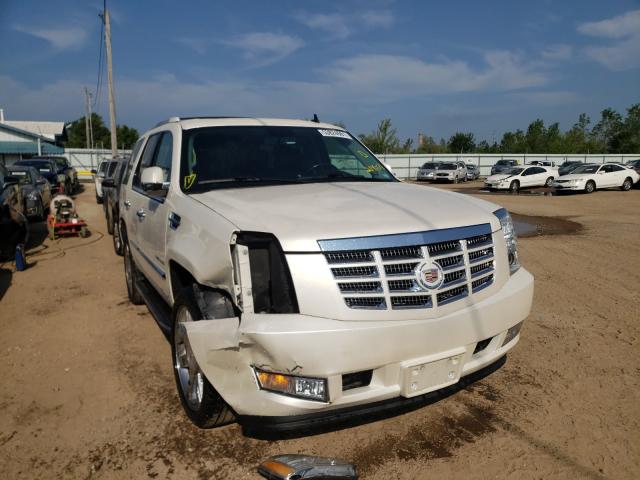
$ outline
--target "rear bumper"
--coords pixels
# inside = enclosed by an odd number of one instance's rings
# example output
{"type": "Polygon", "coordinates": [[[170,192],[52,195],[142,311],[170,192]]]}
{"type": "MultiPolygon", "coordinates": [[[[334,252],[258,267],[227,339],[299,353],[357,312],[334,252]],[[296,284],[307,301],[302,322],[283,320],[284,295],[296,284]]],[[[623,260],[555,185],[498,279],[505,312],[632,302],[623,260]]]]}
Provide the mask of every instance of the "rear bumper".
{"type": "MultiPolygon", "coordinates": [[[[237,319],[198,321],[187,327],[187,334],[200,368],[219,393],[240,416],[283,417],[326,413],[402,397],[415,397],[407,387],[407,370],[418,365],[434,365],[455,358],[459,365],[456,376],[449,384],[493,364],[518,343],[519,335],[503,345],[509,328],[523,321],[529,315],[533,293],[533,278],[525,269],[520,269],[493,295],[442,317],[421,320],[365,321],[341,321],[304,315],[244,315],[238,328],[237,319]],[[322,402],[300,399],[260,390],[253,370],[254,366],[273,371],[327,379],[329,402],[322,402]],[[342,391],[342,374],[372,370],[371,382],[368,386],[342,391]],[[489,340],[485,348],[474,354],[477,343],[489,340]]],[[[416,396],[440,389],[447,384],[437,382],[415,392],[416,396]]]]}

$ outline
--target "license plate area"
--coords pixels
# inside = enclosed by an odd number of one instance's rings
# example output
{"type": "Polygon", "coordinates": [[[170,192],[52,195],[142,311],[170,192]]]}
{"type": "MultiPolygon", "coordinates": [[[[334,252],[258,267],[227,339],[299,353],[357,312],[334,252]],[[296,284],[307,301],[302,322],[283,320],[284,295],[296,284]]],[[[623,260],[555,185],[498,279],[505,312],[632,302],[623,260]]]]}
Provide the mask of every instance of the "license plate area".
{"type": "Polygon", "coordinates": [[[402,379],[403,380],[401,394],[405,397],[411,397],[427,393],[457,383],[460,379],[465,351],[463,350],[458,352],[449,352],[445,358],[434,359],[433,357],[429,357],[406,362],[401,365],[402,379]]]}

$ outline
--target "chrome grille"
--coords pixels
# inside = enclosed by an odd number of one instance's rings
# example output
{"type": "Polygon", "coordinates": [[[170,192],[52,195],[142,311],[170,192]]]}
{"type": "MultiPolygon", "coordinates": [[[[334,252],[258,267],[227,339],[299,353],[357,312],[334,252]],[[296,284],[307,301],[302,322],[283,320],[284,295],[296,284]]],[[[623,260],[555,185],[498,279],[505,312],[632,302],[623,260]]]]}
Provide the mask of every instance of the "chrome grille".
{"type": "Polygon", "coordinates": [[[318,241],[346,304],[349,308],[370,309],[382,309],[435,308],[455,302],[475,293],[493,284],[495,265],[490,224],[406,234],[318,241]],[[427,258],[439,264],[444,272],[443,282],[437,289],[429,289],[422,285],[416,271],[427,258]]]}
{"type": "Polygon", "coordinates": [[[332,272],[334,277],[338,278],[361,277],[377,277],[378,273],[376,266],[363,266],[361,267],[344,267],[332,268],[332,272]]]}

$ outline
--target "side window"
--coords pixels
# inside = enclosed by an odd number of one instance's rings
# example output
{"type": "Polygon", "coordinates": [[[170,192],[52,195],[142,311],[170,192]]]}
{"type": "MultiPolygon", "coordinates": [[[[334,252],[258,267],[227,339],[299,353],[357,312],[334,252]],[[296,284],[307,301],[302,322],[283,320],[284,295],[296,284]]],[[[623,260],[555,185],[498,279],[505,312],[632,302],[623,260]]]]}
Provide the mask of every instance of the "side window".
{"type": "Polygon", "coordinates": [[[140,150],[144,142],[144,138],[140,138],[135,144],[129,161],[127,165],[126,170],[122,182],[124,184],[128,183],[132,167],[135,163],[140,150]]]}
{"type": "Polygon", "coordinates": [[[534,173],[533,170],[535,169],[531,168],[527,168],[522,174],[522,176],[526,176],[530,175],[534,173]]]}
{"type": "Polygon", "coordinates": [[[172,163],[172,158],[173,144],[171,132],[164,132],[159,142],[152,162],[152,166],[156,166],[162,168],[164,172],[164,181],[169,183],[172,163]]]}
{"type": "Polygon", "coordinates": [[[100,163],[99,168],[99,172],[105,173],[108,163],[109,162],[104,161],[100,163]]]}
{"type": "Polygon", "coordinates": [[[612,172],[621,171],[625,169],[617,165],[610,165],[610,171],[612,172]]]}
{"type": "Polygon", "coordinates": [[[161,135],[159,132],[158,134],[152,135],[147,142],[144,150],[140,159],[137,163],[134,174],[132,184],[135,187],[141,187],[140,180],[141,170],[151,165],[158,141],[161,135]]]}
{"type": "Polygon", "coordinates": [[[604,165],[601,167],[601,171],[606,173],[610,173],[612,171],[611,167],[613,167],[610,165],[604,165]]]}

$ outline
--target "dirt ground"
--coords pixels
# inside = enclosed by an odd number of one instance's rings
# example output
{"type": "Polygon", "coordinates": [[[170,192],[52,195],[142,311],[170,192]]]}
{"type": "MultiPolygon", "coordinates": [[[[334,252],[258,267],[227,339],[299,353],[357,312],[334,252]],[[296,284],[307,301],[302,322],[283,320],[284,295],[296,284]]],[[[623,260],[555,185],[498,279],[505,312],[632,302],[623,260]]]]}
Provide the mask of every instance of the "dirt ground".
{"type": "MultiPolygon", "coordinates": [[[[0,364],[4,367],[0,384],[0,471],[5,479],[97,478],[102,479],[161,478],[181,479],[258,478],[254,468],[260,460],[275,453],[305,453],[340,457],[356,463],[362,479],[466,478],[545,479],[587,478],[640,479],[640,192],[601,191],[590,195],[555,196],[476,194],[520,214],[538,217],[539,233],[519,240],[521,263],[536,276],[533,312],[525,323],[520,343],[509,356],[506,365],[494,374],[444,400],[412,412],[350,428],[296,439],[268,441],[245,437],[237,424],[206,432],[193,427],[181,411],[172,376],[169,345],[145,307],[135,307],[127,301],[121,257],[115,256],[100,206],[96,205],[91,184],[79,198],[79,211],[88,221],[94,234],[88,239],[47,240],[41,224],[35,231],[28,261],[34,264],[25,272],[15,272],[11,263],[0,264],[0,364]],[[546,226],[544,217],[560,217],[580,224],[580,228],[568,230],[546,226]]],[[[454,187],[476,191],[478,183],[454,187]]]]}

